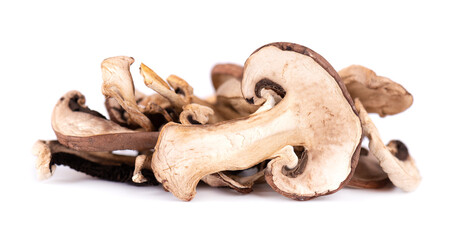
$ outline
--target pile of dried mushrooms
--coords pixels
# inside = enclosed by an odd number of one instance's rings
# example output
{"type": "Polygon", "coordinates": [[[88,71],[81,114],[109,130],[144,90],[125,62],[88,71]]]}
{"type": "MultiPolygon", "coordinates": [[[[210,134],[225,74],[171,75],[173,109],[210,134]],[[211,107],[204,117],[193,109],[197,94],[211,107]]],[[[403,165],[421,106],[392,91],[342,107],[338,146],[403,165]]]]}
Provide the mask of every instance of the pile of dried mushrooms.
{"type": "Polygon", "coordinates": [[[140,69],[145,85],[157,92],[152,95],[145,95],[134,88],[130,67],[134,58],[122,56],[105,59],[101,64],[103,81],[102,88],[109,119],[86,106],[84,94],[72,90],[59,99],[52,113],[52,127],[58,139],[53,141],[38,140],[32,149],[37,157],[36,167],[40,179],[50,178],[58,165],[64,165],[98,178],[141,185],[161,185],[181,200],[189,201],[195,196],[197,184],[202,181],[210,186],[231,188],[241,193],[251,193],[254,184],[267,182],[277,193],[296,200],[306,200],[336,192],[343,187],[368,188],[381,188],[392,184],[405,191],[412,191],[418,186],[421,177],[405,144],[398,140],[394,140],[385,145],[368,113],[376,113],[381,116],[392,115],[405,111],[413,102],[412,95],[400,85],[385,77],[378,76],[371,70],[362,66],[354,65],[337,72],[323,57],[306,47],[292,43],[278,42],[262,46],[249,57],[243,67],[235,64],[219,64],[212,69],[211,77],[216,93],[205,100],[194,95],[192,87],[182,78],[172,75],[164,80],[146,65],[141,64],[140,69]],[[137,156],[117,154],[115,150],[136,150],[137,156]],[[368,149],[362,147],[362,139],[368,138],[368,149]]]}

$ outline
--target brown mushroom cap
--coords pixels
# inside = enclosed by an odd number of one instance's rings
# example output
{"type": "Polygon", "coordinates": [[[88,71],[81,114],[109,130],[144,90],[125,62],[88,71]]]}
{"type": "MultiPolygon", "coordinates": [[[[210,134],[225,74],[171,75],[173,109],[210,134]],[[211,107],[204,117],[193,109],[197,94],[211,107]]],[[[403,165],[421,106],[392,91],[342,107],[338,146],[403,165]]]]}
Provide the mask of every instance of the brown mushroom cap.
{"type": "Polygon", "coordinates": [[[216,91],[222,84],[231,79],[235,79],[239,81],[240,82],[242,78],[243,72],[243,67],[239,65],[235,64],[227,63],[229,64],[219,64],[215,65],[211,71],[211,75],[212,83],[216,91]]]}
{"type": "Polygon", "coordinates": [[[158,138],[158,132],[141,132],[132,130],[121,126],[107,119],[97,112],[89,109],[85,104],[85,97],[79,91],[70,91],[63,96],[56,104],[52,114],[52,127],[60,143],[66,146],[77,150],[86,151],[108,151],[128,149],[135,150],[145,150],[153,148],[158,138]]]}
{"type": "Polygon", "coordinates": [[[374,71],[359,65],[353,65],[338,71],[341,78],[350,94],[353,99],[358,98],[369,113],[377,113],[381,116],[392,115],[402,112],[411,106],[413,102],[413,97],[407,90],[397,83],[388,78],[376,75],[374,71]]]}

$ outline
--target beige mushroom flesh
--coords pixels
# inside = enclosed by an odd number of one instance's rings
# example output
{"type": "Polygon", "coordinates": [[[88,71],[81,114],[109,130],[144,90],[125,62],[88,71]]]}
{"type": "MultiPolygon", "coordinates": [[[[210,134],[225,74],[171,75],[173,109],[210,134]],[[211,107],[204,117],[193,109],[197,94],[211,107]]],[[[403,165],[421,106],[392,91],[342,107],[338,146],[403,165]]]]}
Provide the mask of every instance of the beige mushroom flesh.
{"type": "Polygon", "coordinates": [[[413,102],[413,97],[404,87],[388,78],[376,75],[375,72],[365,67],[358,65],[353,65],[339,71],[338,73],[346,86],[348,91],[353,99],[358,98],[361,102],[368,113],[377,113],[382,117],[389,115],[393,115],[402,112],[411,106],[413,102]]]}
{"type": "Polygon", "coordinates": [[[405,144],[399,141],[392,141],[386,146],[383,142],[377,129],[361,102],[357,99],[355,99],[355,106],[359,112],[364,134],[369,138],[369,150],[378,160],[380,165],[384,172],[386,172],[391,182],[397,187],[405,191],[412,191],[417,188],[421,181],[421,177],[417,168],[414,160],[410,155],[405,144]]]}
{"type": "Polygon", "coordinates": [[[249,168],[267,159],[271,159],[265,171],[266,180],[275,190],[285,196],[298,200],[305,200],[335,192],[345,185],[352,175],[358,160],[362,135],[360,120],[350,97],[336,72],[324,58],[307,48],[296,44],[284,43],[274,43],[262,47],[251,55],[246,62],[242,82],[242,94],[249,102],[259,105],[264,104],[265,100],[262,94],[269,90],[282,97],[281,101],[271,108],[244,118],[207,125],[184,125],[169,123],[161,130],[152,161],[152,168],[158,181],[178,198],[188,201],[194,197],[197,183],[206,175],[228,170],[241,170],[249,168]],[[294,146],[300,146],[305,149],[307,158],[299,160],[294,151],[294,146]]]}
{"type": "Polygon", "coordinates": [[[134,62],[134,58],[123,56],[113,57],[104,60],[101,65],[103,82],[102,87],[102,93],[108,98],[114,98],[119,104],[129,115],[129,119],[143,128],[147,131],[152,131],[154,128],[149,118],[146,117],[141,111],[136,103],[135,90],[130,70],[130,65],[134,62]]]}
{"type": "Polygon", "coordinates": [[[158,132],[145,132],[135,131],[121,126],[116,123],[106,119],[105,117],[97,112],[90,109],[85,105],[85,97],[79,91],[70,91],[60,98],[55,107],[52,114],[52,127],[60,143],[70,148],[81,151],[108,151],[129,149],[130,150],[148,150],[153,148],[158,138],[158,132]]]}
{"type": "Polygon", "coordinates": [[[212,70],[211,74],[212,78],[212,82],[216,90],[215,94],[216,98],[214,105],[217,112],[221,115],[224,120],[229,120],[242,117],[246,117],[258,110],[259,106],[248,103],[242,96],[241,87],[241,82],[243,73],[243,69],[241,66],[232,64],[217,64],[212,70]]]}

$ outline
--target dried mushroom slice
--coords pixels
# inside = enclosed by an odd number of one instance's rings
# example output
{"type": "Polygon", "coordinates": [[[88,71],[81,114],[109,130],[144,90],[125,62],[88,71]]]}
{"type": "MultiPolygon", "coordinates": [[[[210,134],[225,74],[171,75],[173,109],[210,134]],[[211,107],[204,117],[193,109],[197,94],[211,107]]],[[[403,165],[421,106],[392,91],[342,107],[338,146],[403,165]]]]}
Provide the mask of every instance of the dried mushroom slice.
{"type": "MultiPolygon", "coordinates": [[[[68,166],[73,169],[91,176],[111,181],[132,183],[132,179],[134,168],[135,157],[130,156],[118,155],[106,152],[88,152],[78,151],[68,148],[57,141],[48,141],[38,140],[33,147],[33,154],[37,156],[36,167],[39,179],[43,180],[52,176],[56,168],[56,165],[61,165],[68,166]]],[[[152,172],[148,168],[139,170],[145,175],[145,185],[157,185],[158,183],[155,179],[152,172]]]]}
{"type": "Polygon", "coordinates": [[[411,106],[413,102],[413,97],[407,90],[397,83],[388,78],[376,75],[374,71],[359,65],[353,65],[338,71],[341,78],[350,94],[353,99],[358,98],[369,113],[377,113],[382,117],[389,115],[393,115],[402,112],[411,106]]]}
{"type": "Polygon", "coordinates": [[[120,56],[118,57],[112,57],[104,60],[101,65],[103,82],[102,87],[102,93],[108,98],[110,97],[116,99],[119,104],[128,114],[130,120],[143,128],[147,131],[152,131],[154,128],[151,122],[141,111],[136,103],[135,90],[130,70],[130,66],[134,61],[133,57],[120,56]]]}
{"type": "Polygon", "coordinates": [[[55,107],[52,114],[52,127],[60,143],[70,148],[82,151],[108,151],[129,149],[132,150],[147,150],[153,148],[158,138],[158,132],[145,132],[135,131],[121,126],[107,119],[97,112],[89,109],[85,104],[85,97],[79,91],[70,91],[60,98],[55,107]]]}
{"type": "Polygon", "coordinates": [[[215,65],[211,71],[211,75],[212,83],[214,87],[215,90],[219,90],[217,89],[226,82],[232,79],[240,82],[242,78],[243,72],[243,67],[239,65],[235,64],[227,63],[229,64],[219,64],[215,65]]]}
{"type": "Polygon", "coordinates": [[[387,174],[383,170],[379,164],[378,159],[370,152],[366,148],[361,148],[359,160],[353,176],[347,185],[348,187],[370,189],[375,189],[382,188],[388,185],[390,181],[387,174]]]}
{"type": "Polygon", "coordinates": [[[263,89],[272,90],[283,99],[271,109],[246,117],[208,125],[184,125],[169,123],[161,130],[152,161],[152,168],[158,181],[178,198],[188,201],[194,197],[196,185],[206,175],[228,170],[241,170],[249,168],[273,157],[265,172],[266,181],[277,191],[283,195],[298,200],[307,200],[315,197],[332,193],[346,185],[352,175],[358,160],[362,135],[360,120],[349,95],[334,69],[320,56],[308,48],[296,44],[286,43],[273,43],[260,48],[249,57],[244,68],[244,76],[242,80],[242,93],[249,102],[259,105],[265,102],[261,94],[263,89]],[[291,146],[301,146],[307,151],[306,158],[299,161],[291,146]]]}
{"type": "MultiPolygon", "coordinates": [[[[172,90],[168,84],[157,74],[151,69],[145,65],[146,64],[141,63],[140,70],[140,74],[143,76],[145,85],[150,88],[164,97],[170,102],[172,106],[178,113],[182,112],[182,107],[185,105],[190,103],[188,98],[186,99],[181,93],[179,94],[172,90]]],[[[174,79],[173,82],[177,82],[174,79]]]]}
{"type": "MultiPolygon", "coordinates": [[[[140,126],[135,124],[130,120],[129,115],[126,111],[118,102],[115,98],[111,97],[107,97],[104,104],[110,118],[110,120],[120,125],[121,126],[133,129],[139,128],[140,126]]],[[[135,90],[135,97],[136,103],[140,102],[147,97],[145,94],[137,90],[135,90]]],[[[145,106],[144,108],[144,113],[145,111],[145,106]]]]}
{"type": "Polygon", "coordinates": [[[407,147],[401,141],[391,141],[386,147],[382,141],[380,135],[376,127],[368,115],[368,114],[361,102],[357,99],[355,99],[355,106],[359,112],[364,134],[369,138],[369,148],[372,153],[379,161],[379,163],[384,172],[386,172],[389,178],[394,185],[405,191],[412,191],[417,188],[417,187],[421,181],[421,177],[413,159],[408,152],[407,147]]]}
{"type": "Polygon", "coordinates": [[[216,92],[216,97],[215,108],[224,118],[228,120],[247,116],[255,112],[258,108],[258,106],[249,103],[243,98],[241,90],[241,84],[240,79],[236,79],[232,77],[219,86],[216,92]]]}

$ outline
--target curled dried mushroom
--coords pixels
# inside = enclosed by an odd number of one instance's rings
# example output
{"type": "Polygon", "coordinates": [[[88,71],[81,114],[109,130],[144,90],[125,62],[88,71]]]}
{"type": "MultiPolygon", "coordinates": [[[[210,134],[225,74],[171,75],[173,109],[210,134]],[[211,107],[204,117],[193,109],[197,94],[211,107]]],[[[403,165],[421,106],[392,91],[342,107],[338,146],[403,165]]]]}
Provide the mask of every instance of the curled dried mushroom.
{"type": "Polygon", "coordinates": [[[52,115],[52,126],[58,141],[38,141],[33,149],[37,159],[38,178],[45,179],[52,175],[57,165],[65,165],[89,175],[113,181],[150,185],[162,184],[163,188],[182,200],[189,201],[195,196],[197,184],[202,181],[213,187],[227,187],[242,193],[251,193],[255,184],[267,183],[279,194],[297,200],[306,200],[334,193],[345,186],[359,188],[380,188],[392,184],[409,192],[417,187],[421,179],[417,168],[405,145],[399,139],[384,145],[374,124],[367,113],[377,113],[381,116],[396,114],[406,110],[414,99],[402,86],[385,77],[379,77],[370,69],[355,65],[336,72],[324,58],[309,48],[293,43],[278,42],[262,46],[250,55],[243,67],[235,64],[218,64],[211,70],[211,78],[216,94],[208,99],[197,98],[192,87],[181,77],[170,75],[165,80],[143,63],[139,68],[146,86],[155,91],[153,95],[146,95],[135,89],[130,69],[135,59],[124,56],[107,58],[101,63],[103,81],[102,88],[109,119],[85,106],[85,97],[79,91],[69,91],[57,102],[52,115]],[[111,151],[125,149],[136,150],[135,156],[122,156],[111,151]],[[369,139],[369,149],[360,148],[364,136],[369,139]]]}
{"type": "Polygon", "coordinates": [[[337,74],[323,58],[311,50],[299,45],[282,43],[276,43],[261,48],[251,55],[245,64],[242,82],[242,91],[244,98],[253,103],[264,103],[261,93],[263,89],[270,89],[282,97],[281,101],[269,110],[245,118],[209,125],[181,125],[169,122],[162,130],[153,155],[152,168],[157,179],[168,190],[182,200],[191,200],[195,194],[195,187],[202,177],[220,171],[246,169],[268,159],[273,158],[265,172],[267,182],[280,193],[293,199],[304,200],[334,192],[343,187],[350,177],[357,163],[362,133],[360,122],[351,100],[337,74]],[[298,161],[291,146],[302,146],[306,148],[308,158],[298,161]],[[283,173],[282,169],[296,169],[295,174],[291,175],[283,173]],[[303,90],[308,88],[315,89],[312,93],[303,90]],[[333,97],[325,98],[328,94],[333,97]]]}

